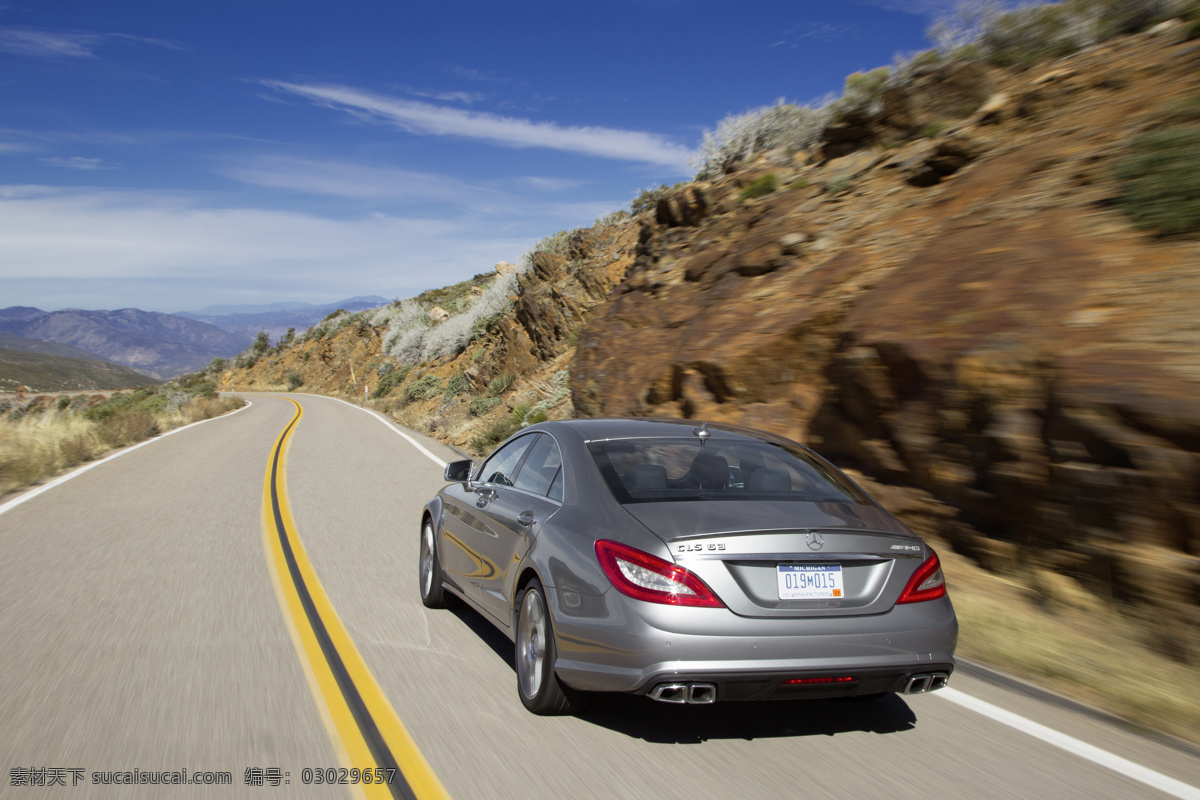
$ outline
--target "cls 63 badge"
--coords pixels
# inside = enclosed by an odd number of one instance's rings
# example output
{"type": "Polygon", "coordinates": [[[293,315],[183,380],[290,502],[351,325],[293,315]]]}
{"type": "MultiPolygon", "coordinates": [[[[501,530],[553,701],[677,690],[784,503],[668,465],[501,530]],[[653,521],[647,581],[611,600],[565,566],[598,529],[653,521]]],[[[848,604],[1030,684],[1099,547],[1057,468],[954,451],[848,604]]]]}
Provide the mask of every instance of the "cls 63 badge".
{"type": "Polygon", "coordinates": [[[723,543],[698,543],[696,544],[683,544],[678,546],[677,552],[682,553],[708,551],[724,551],[727,546],[723,543]]]}

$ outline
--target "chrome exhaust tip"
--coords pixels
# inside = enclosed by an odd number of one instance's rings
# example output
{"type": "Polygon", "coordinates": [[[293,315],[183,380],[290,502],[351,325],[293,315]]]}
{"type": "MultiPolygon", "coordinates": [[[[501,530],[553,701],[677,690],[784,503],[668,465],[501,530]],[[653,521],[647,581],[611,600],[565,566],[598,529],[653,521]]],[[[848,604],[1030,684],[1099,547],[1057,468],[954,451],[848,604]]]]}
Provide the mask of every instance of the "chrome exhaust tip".
{"type": "Polygon", "coordinates": [[[687,703],[692,704],[711,704],[715,702],[716,696],[716,686],[712,684],[692,684],[687,687],[687,703]]]}
{"type": "Polygon", "coordinates": [[[927,691],[933,691],[944,688],[947,686],[949,678],[949,674],[945,673],[933,673],[931,676],[931,681],[927,691]]]}
{"type": "Polygon", "coordinates": [[[666,703],[681,704],[688,702],[689,688],[686,684],[661,684],[652,689],[648,696],[653,700],[666,703]]]}
{"type": "Polygon", "coordinates": [[[903,690],[903,694],[915,694],[928,692],[933,676],[928,674],[916,675],[909,678],[903,690]]]}

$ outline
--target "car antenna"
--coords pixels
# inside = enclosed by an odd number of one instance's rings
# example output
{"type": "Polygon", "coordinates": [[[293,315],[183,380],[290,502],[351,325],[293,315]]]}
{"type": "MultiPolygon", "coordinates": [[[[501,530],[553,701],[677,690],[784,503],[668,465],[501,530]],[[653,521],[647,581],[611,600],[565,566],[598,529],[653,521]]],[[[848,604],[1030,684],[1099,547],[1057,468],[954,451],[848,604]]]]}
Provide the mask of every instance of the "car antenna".
{"type": "Polygon", "coordinates": [[[702,447],[711,435],[707,428],[708,424],[708,421],[703,421],[700,427],[692,429],[693,434],[700,438],[702,447]]]}

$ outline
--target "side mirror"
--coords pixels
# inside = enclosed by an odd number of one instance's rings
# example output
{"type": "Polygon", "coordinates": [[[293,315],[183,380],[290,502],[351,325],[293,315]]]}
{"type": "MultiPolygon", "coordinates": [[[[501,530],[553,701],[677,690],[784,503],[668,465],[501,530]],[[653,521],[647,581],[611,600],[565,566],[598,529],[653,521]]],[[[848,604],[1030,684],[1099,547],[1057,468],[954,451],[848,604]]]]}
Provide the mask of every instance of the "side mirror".
{"type": "Polygon", "coordinates": [[[466,482],[469,480],[473,461],[467,459],[450,462],[445,468],[444,479],[448,482],[466,482]]]}

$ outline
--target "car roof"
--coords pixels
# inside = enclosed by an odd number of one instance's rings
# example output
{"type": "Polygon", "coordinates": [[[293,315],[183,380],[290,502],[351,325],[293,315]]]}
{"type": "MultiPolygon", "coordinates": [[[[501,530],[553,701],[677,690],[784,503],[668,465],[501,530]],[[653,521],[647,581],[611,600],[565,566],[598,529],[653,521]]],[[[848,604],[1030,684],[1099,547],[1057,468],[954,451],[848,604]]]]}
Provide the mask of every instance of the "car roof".
{"type": "MultiPolygon", "coordinates": [[[[552,432],[566,428],[572,431],[586,442],[635,438],[673,438],[692,435],[693,431],[705,423],[699,420],[661,418],[590,418],[562,420],[541,423],[535,427],[552,432]]],[[[709,422],[708,430],[714,439],[753,439],[793,443],[772,434],[751,429],[709,422]]]]}

